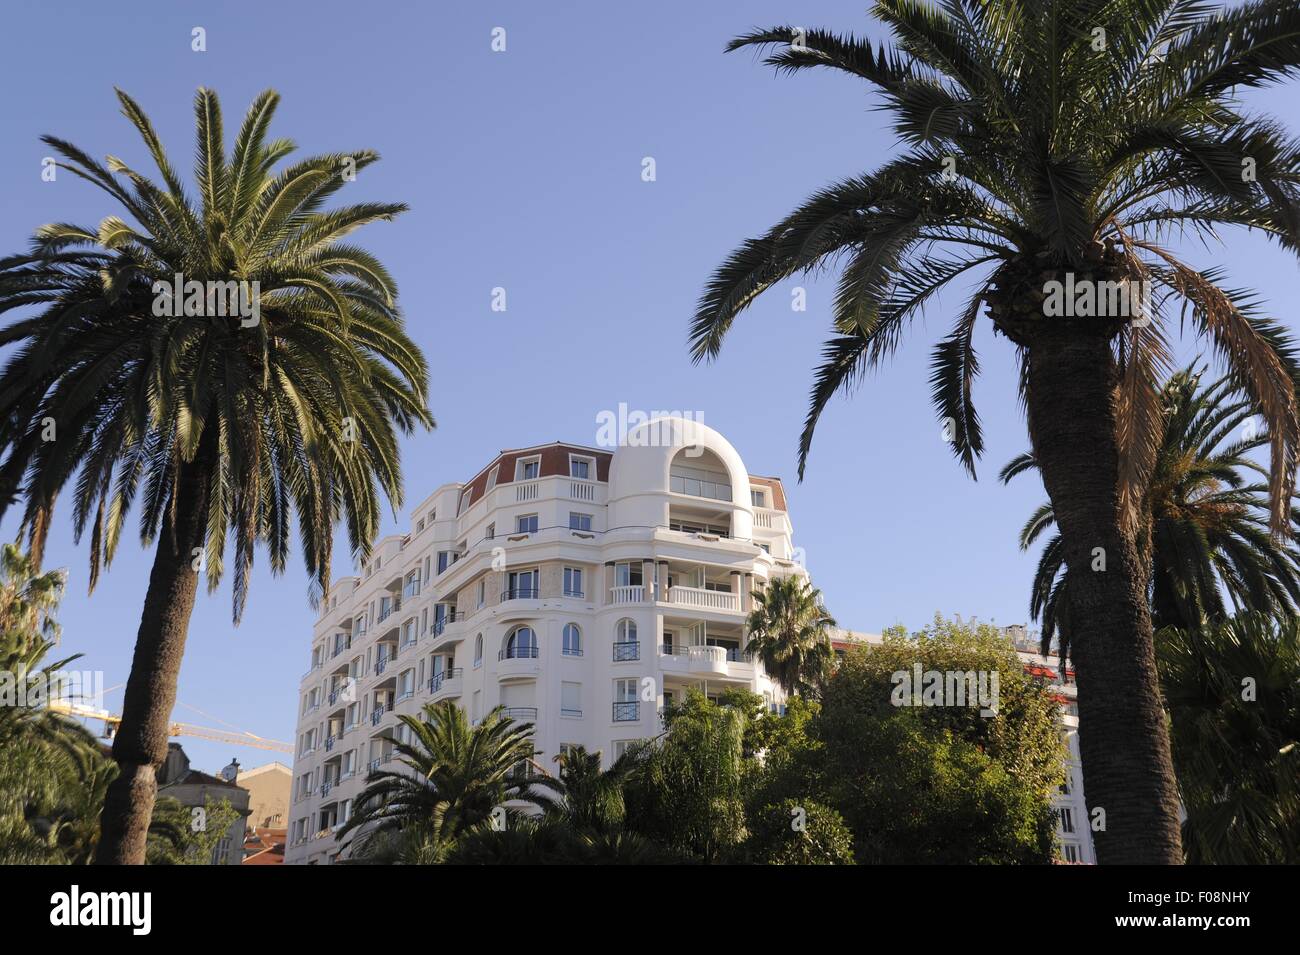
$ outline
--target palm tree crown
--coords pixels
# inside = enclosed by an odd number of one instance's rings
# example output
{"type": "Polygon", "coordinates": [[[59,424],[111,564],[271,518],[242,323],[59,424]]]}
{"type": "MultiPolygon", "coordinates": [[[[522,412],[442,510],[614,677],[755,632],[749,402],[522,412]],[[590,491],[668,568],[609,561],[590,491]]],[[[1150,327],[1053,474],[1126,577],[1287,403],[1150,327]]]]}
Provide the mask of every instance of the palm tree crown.
{"type": "Polygon", "coordinates": [[[358,810],[339,832],[338,839],[359,828],[364,840],[378,833],[396,830],[414,830],[435,845],[448,846],[466,831],[487,821],[495,809],[509,801],[528,797],[529,773],[519,771],[533,757],[532,724],[514,722],[499,706],[472,727],[464,710],[451,701],[427,704],[420,719],[405,714],[398,717],[411,736],[411,742],[396,741],[394,747],[403,769],[373,771],[357,801],[358,810]]]}
{"type": "Polygon", "coordinates": [[[837,623],[826,611],[820,592],[803,577],[789,576],[770,580],[764,588],[753,592],[754,606],[746,622],[750,639],[745,649],[746,654],[760,659],[769,675],[788,693],[804,693],[818,685],[828,673],[834,656],[829,633],[837,623]]]}
{"type": "MultiPolygon", "coordinates": [[[[1201,376],[1189,366],[1172,376],[1164,389],[1164,428],[1141,518],[1151,542],[1151,597],[1154,625],[1192,627],[1228,616],[1226,596],[1235,609],[1291,613],[1300,605],[1300,556],[1292,535],[1280,540],[1268,534],[1269,505],[1263,468],[1247,455],[1268,441],[1255,431],[1251,403],[1232,394],[1231,381],[1226,376],[1202,387],[1201,376]]],[[[1050,643],[1059,629],[1068,644],[1068,609],[1061,599],[1066,571],[1059,534],[1046,542],[1032,584],[1031,615],[1042,622],[1043,641],[1050,643]]],[[[1025,550],[1055,525],[1052,505],[1046,502],[1036,510],[1021,530],[1020,547],[1025,550]]],[[[1033,454],[1024,454],[1010,461],[999,475],[1004,482],[1037,466],[1033,454]]],[[[1293,526],[1300,527],[1300,515],[1293,510],[1293,526]]]]}
{"type": "Polygon", "coordinates": [[[128,511],[143,490],[139,533],[151,544],[187,465],[201,461],[206,530],[203,560],[210,590],[222,577],[227,536],[234,548],[234,616],[241,616],[255,543],[266,542],[273,571],[284,570],[295,514],[307,568],[322,589],[328,585],[333,524],[343,518],[355,553],[365,554],[379,527],[378,487],[394,503],[401,501],[396,434],[432,421],[425,407],[428,370],[403,327],[392,278],[376,258],[342,239],[366,223],[394,218],[404,205],[368,202],[326,210],[324,203],[379,157],[369,150],[312,157],[274,169],[295,147],[290,140],[265,138],[280,97],[269,90],[253,101],[229,155],[225,154],[221,110],[215,92],[201,88],[195,97],[197,198],[190,198],[147,117],[133,99],[119,90],[118,99],[158,168],[160,185],[113,156],[104,165],[70,143],[49,135],[43,140],[64,159],[59,167],[103,189],[133,221],[111,214],[93,228],[57,222],[38,229],[29,253],[0,260],[0,312],[33,305],[40,310],[0,331],[0,344],[19,346],[0,376],[0,515],[17,494],[27,500],[23,520],[38,559],[56,498],[75,474],[74,527],[78,536],[90,528],[90,585],[114,555],[128,511]],[[179,275],[186,282],[236,282],[261,315],[226,317],[212,297],[172,303],[167,295],[179,275]]]}
{"type": "Polygon", "coordinates": [[[979,367],[971,337],[984,305],[996,331],[1023,346],[1043,319],[1044,284],[1069,272],[1083,279],[1121,278],[1153,283],[1150,322],[1109,323],[1122,364],[1122,441],[1130,498],[1149,469],[1158,439],[1159,381],[1168,361],[1163,302],[1180,299],[1268,421],[1274,530],[1284,529],[1300,434],[1294,387],[1296,362],[1279,324],[1258,316],[1245,296],[1221,286],[1218,270],[1196,271],[1160,244],[1166,237],[1183,231],[1213,239],[1225,225],[1257,229],[1300,253],[1300,147],[1274,120],[1246,117],[1232,105],[1233,89],[1265,85],[1300,69],[1300,10],[1292,0],[1256,0],[1226,13],[1191,0],[1092,0],[1039,4],[1007,0],[952,0],[937,7],[915,0],[877,0],[871,12],[895,34],[895,47],[819,30],[779,27],[739,36],[728,48],[775,48],[765,61],[786,73],[824,66],[866,81],[878,90],[907,151],[873,173],[840,181],[821,190],[770,229],[740,246],[714,274],[700,300],[690,339],[696,361],[715,356],[735,317],[764,291],[791,275],[843,262],[834,308],[835,336],[826,343],[799,449],[801,476],[819,416],[831,397],[892,355],[914,318],[940,289],[961,276],[980,275],[949,334],[933,350],[933,398],[955,453],[972,475],[983,446],[981,423],[970,399],[979,367]]]}

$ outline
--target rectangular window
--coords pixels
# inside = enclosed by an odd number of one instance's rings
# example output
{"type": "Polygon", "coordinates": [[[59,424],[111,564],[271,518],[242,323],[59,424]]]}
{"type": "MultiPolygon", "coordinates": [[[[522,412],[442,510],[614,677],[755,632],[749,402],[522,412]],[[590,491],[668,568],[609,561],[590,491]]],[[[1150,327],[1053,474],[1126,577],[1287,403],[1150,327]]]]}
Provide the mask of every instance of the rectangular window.
{"type": "Polygon", "coordinates": [[[1078,863],[1080,858],[1078,846],[1070,843],[1063,843],[1062,846],[1063,857],[1066,862],[1073,863],[1078,863]]]}
{"type": "Polygon", "coordinates": [[[764,490],[751,488],[751,502],[753,507],[766,507],[766,495],[764,490]]]}
{"type": "Polygon", "coordinates": [[[1073,813],[1071,808],[1065,807],[1060,809],[1060,822],[1061,830],[1065,833],[1072,833],[1075,831],[1073,817],[1073,813]]]}
{"type": "Polygon", "coordinates": [[[581,717],[582,713],[581,698],[581,684],[576,682],[562,682],[561,687],[562,692],[561,701],[561,716],[572,717],[581,717]]]}
{"type": "Polygon", "coordinates": [[[495,523],[491,523],[487,526],[485,536],[487,540],[493,540],[495,537],[495,523]]]}
{"type": "Polygon", "coordinates": [[[451,565],[451,551],[439,551],[437,554],[437,572],[440,576],[451,565]]]}
{"type": "Polygon", "coordinates": [[[516,481],[526,481],[538,478],[540,471],[540,457],[531,457],[533,458],[521,459],[516,464],[516,481]]]}
{"type": "Polygon", "coordinates": [[[583,582],[583,576],[581,568],[564,567],[563,572],[563,595],[569,597],[576,597],[580,598],[584,597],[583,582]]]}
{"type": "Polygon", "coordinates": [[[457,515],[461,515],[468,509],[472,496],[472,486],[462,491],[459,499],[457,515]]]}
{"type": "Polygon", "coordinates": [[[485,605],[486,597],[486,580],[479,580],[477,587],[477,593],[476,598],[477,608],[481,608],[485,605]]]}
{"type": "Polygon", "coordinates": [[[570,512],[569,517],[569,526],[571,530],[585,531],[590,532],[592,529],[592,515],[575,512],[570,512]]]}
{"type": "Polygon", "coordinates": [[[643,566],[641,562],[621,563],[615,565],[615,586],[621,587],[630,586],[640,586],[643,582],[643,566]]]}
{"type": "Polygon", "coordinates": [[[570,455],[570,477],[579,480],[591,480],[592,476],[594,462],[592,458],[580,457],[570,455]]]}
{"type": "Polygon", "coordinates": [[[638,682],[636,678],[626,678],[613,681],[615,692],[614,696],[615,702],[622,703],[637,702],[637,684],[638,682]]]}
{"type": "Polygon", "coordinates": [[[489,474],[487,480],[486,489],[489,491],[495,487],[498,481],[499,471],[499,465],[494,465],[489,474]]]}
{"type": "Polygon", "coordinates": [[[507,599],[535,599],[538,595],[538,585],[539,573],[535,569],[530,571],[510,572],[507,576],[507,599]]]}
{"type": "Polygon", "coordinates": [[[536,533],[538,529],[538,515],[532,514],[530,515],[521,515],[516,518],[516,533],[536,533]]]}

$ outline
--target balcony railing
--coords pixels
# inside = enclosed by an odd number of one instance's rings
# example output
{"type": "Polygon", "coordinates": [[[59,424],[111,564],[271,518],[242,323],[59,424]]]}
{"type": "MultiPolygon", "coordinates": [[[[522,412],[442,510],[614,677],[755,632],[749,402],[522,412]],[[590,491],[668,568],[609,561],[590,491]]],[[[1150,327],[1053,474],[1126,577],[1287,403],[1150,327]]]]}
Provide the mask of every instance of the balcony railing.
{"type": "Polygon", "coordinates": [[[375,758],[370,761],[368,765],[368,770],[372,773],[378,771],[381,765],[382,761],[380,758],[375,758]]]}
{"type": "Polygon", "coordinates": [[[324,747],[326,751],[331,751],[333,748],[337,738],[333,735],[331,735],[326,738],[325,742],[324,747]]]}
{"type": "Polygon", "coordinates": [[[499,661],[507,659],[535,659],[539,657],[539,649],[537,645],[533,644],[512,646],[499,651],[498,657],[499,661]]]}
{"type": "Polygon", "coordinates": [[[612,645],[613,652],[612,657],[614,662],[626,662],[639,660],[639,642],[617,642],[612,645]]]}
{"type": "Polygon", "coordinates": [[[455,680],[462,676],[463,672],[463,668],[459,667],[454,667],[436,674],[429,680],[429,693],[437,693],[448,680],[455,680]]]}
{"type": "Polygon", "coordinates": [[[634,701],[630,702],[617,702],[613,703],[613,722],[630,722],[639,720],[639,701],[634,701]]]}
{"type": "Polygon", "coordinates": [[[500,599],[502,601],[521,599],[537,599],[539,595],[538,587],[512,587],[502,592],[500,599]]]}
{"type": "Polygon", "coordinates": [[[645,585],[632,585],[628,586],[616,586],[611,589],[611,604],[627,604],[644,602],[645,585]]]}
{"type": "Polygon", "coordinates": [[[456,610],[452,610],[440,618],[436,618],[433,627],[433,633],[435,637],[441,636],[444,631],[447,624],[456,622],[458,615],[456,610]]]}
{"type": "Polygon", "coordinates": [[[511,719],[521,721],[536,721],[538,714],[538,709],[535,707],[506,707],[503,711],[503,715],[511,719]]]}
{"type": "Polygon", "coordinates": [[[668,591],[668,603],[700,609],[738,612],[740,608],[738,595],[732,592],[679,586],[673,586],[668,591]]]}

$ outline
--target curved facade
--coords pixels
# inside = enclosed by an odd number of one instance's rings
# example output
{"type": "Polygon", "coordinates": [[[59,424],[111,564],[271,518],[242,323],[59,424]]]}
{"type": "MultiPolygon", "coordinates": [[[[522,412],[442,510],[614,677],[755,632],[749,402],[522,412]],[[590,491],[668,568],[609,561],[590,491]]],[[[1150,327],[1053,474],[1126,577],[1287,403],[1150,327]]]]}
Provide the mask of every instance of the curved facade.
{"type": "Polygon", "coordinates": [[[717,431],[684,419],[664,417],[633,428],[615,451],[559,443],[504,452],[466,483],[443,486],[418,507],[409,534],[380,541],[362,574],[335,582],[313,632],[310,669],[302,678],[287,863],[327,863],[339,850],[332,832],[348,818],[368,771],[390,760],[400,713],[417,714],[426,702],[452,699],[475,720],[502,704],[513,717],[534,724],[538,763],[549,769],[563,746],[581,744],[613,761],[628,742],[658,734],[661,708],[696,687],[712,697],[729,687],[743,687],[779,706],[781,691],[743,651],[751,591],[771,577],[804,572],[792,558],[791,530],[780,480],[749,475],[738,452],[717,431]]]}

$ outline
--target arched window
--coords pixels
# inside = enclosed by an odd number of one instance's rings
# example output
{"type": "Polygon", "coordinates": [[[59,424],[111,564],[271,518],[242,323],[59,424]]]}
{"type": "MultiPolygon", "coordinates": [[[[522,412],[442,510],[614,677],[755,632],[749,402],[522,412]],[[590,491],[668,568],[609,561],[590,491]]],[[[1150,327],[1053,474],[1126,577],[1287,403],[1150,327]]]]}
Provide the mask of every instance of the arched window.
{"type": "Polygon", "coordinates": [[[563,643],[562,644],[562,651],[563,655],[574,656],[578,656],[582,655],[581,643],[581,635],[579,627],[575,623],[570,623],[565,625],[562,632],[563,643]]]}
{"type": "Polygon", "coordinates": [[[481,665],[483,656],[483,636],[480,632],[476,638],[475,645],[474,666],[477,667],[481,665]]]}
{"type": "Polygon", "coordinates": [[[616,642],[621,643],[633,643],[637,642],[637,628],[635,622],[629,619],[624,619],[619,621],[616,627],[616,642]]]}
{"type": "Polygon", "coordinates": [[[538,658],[538,646],[535,632],[530,627],[524,626],[515,629],[509,634],[503,654],[505,659],[524,658],[538,658]]]}

